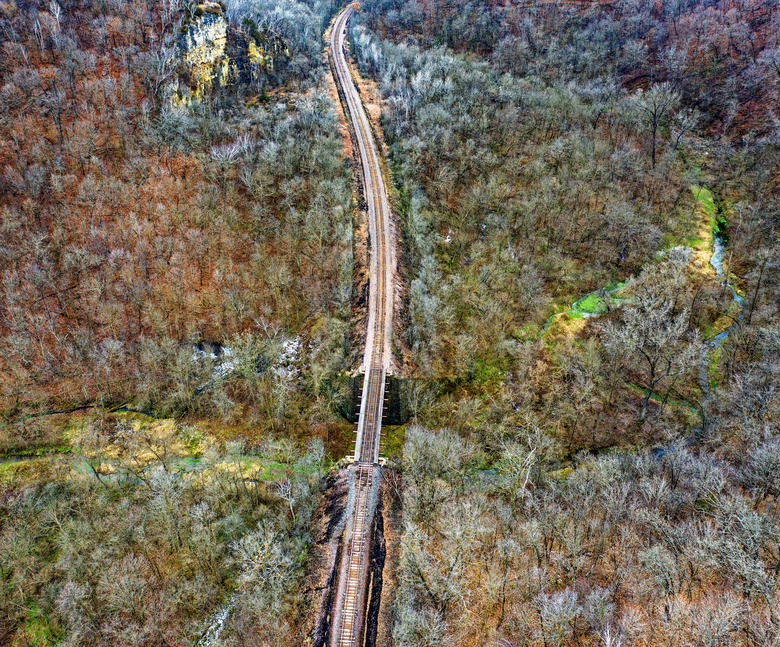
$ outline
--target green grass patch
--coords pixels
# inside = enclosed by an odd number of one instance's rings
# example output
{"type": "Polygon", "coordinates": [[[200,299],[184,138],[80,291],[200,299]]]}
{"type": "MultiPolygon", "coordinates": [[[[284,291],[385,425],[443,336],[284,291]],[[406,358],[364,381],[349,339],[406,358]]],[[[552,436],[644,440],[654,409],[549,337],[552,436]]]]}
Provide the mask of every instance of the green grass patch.
{"type": "Polygon", "coordinates": [[[199,455],[199,449],[206,440],[205,436],[199,428],[192,426],[185,426],[177,429],[179,437],[188,449],[195,456],[199,455]]]}
{"type": "Polygon", "coordinates": [[[25,638],[29,647],[47,647],[57,644],[62,637],[62,634],[51,627],[48,621],[39,611],[35,601],[31,601],[28,610],[25,626],[25,638]]]}
{"type": "Polygon", "coordinates": [[[604,288],[590,293],[572,304],[569,314],[573,316],[579,313],[583,314],[600,315],[607,314],[611,309],[619,306],[621,302],[619,298],[612,295],[619,290],[625,285],[625,281],[621,282],[612,282],[604,288]]]}
{"type": "Polygon", "coordinates": [[[721,200],[708,189],[697,185],[690,185],[690,189],[696,201],[699,208],[703,211],[707,218],[709,227],[714,235],[718,235],[724,243],[728,243],[728,231],[726,215],[730,210],[729,204],[721,200]]]}
{"type": "Polygon", "coordinates": [[[497,366],[483,361],[475,361],[473,372],[473,378],[469,381],[475,385],[488,385],[498,383],[503,379],[504,371],[497,366]]]}
{"type": "Polygon", "coordinates": [[[25,457],[39,457],[51,454],[67,454],[72,452],[72,447],[67,444],[43,444],[21,449],[9,449],[0,453],[0,459],[4,458],[25,457]]]}
{"type": "Polygon", "coordinates": [[[293,463],[287,464],[272,460],[248,458],[240,461],[241,470],[244,474],[254,468],[258,468],[256,473],[251,477],[255,480],[269,480],[273,481],[287,476],[291,473],[299,475],[308,475],[316,473],[317,467],[313,465],[304,465],[300,463],[293,463]]]}
{"type": "Polygon", "coordinates": [[[723,351],[722,346],[719,345],[707,354],[707,373],[711,388],[716,388],[719,375],[719,364],[723,351]]]}
{"type": "Polygon", "coordinates": [[[707,216],[709,224],[713,231],[718,231],[719,227],[717,219],[717,206],[713,195],[711,191],[705,187],[695,185],[691,185],[690,189],[699,206],[707,216]]]}
{"type": "Polygon", "coordinates": [[[538,323],[534,322],[530,322],[513,330],[511,337],[517,341],[525,341],[537,338],[538,330],[538,323]]]}
{"type": "Polygon", "coordinates": [[[560,482],[565,482],[573,472],[573,468],[569,466],[560,469],[549,472],[546,475],[549,479],[560,482]]]}
{"type": "MultiPolygon", "coordinates": [[[[660,247],[662,250],[672,248],[678,246],[689,247],[693,249],[699,247],[704,243],[703,239],[694,234],[688,234],[677,231],[673,231],[665,233],[661,240],[660,247]]],[[[660,255],[656,255],[656,259],[660,257],[660,255]]]]}
{"type": "Polygon", "coordinates": [[[703,247],[707,241],[697,236],[692,236],[681,241],[683,246],[689,247],[693,249],[703,247]]]}
{"type": "Polygon", "coordinates": [[[10,461],[8,462],[0,463],[0,484],[7,485],[14,481],[20,471],[26,471],[27,461],[10,461]]]}
{"type": "Polygon", "coordinates": [[[616,292],[621,289],[625,286],[626,282],[625,280],[621,281],[613,281],[607,285],[604,289],[606,293],[611,295],[612,293],[616,292]]]}
{"type": "MultiPolygon", "coordinates": [[[[696,412],[696,408],[687,401],[672,398],[658,392],[654,392],[650,398],[651,401],[664,404],[664,401],[666,405],[685,409],[689,411],[696,412]]],[[[645,387],[625,381],[624,384],[633,390],[641,392],[645,397],[648,391],[645,387]]]]}
{"type": "Polygon", "coordinates": [[[193,456],[191,457],[185,457],[179,460],[179,465],[186,471],[191,471],[197,468],[201,462],[199,457],[193,456]]]}
{"type": "Polygon", "coordinates": [[[597,295],[592,293],[576,303],[577,309],[583,313],[592,314],[603,314],[608,311],[608,307],[603,298],[597,295]]]}

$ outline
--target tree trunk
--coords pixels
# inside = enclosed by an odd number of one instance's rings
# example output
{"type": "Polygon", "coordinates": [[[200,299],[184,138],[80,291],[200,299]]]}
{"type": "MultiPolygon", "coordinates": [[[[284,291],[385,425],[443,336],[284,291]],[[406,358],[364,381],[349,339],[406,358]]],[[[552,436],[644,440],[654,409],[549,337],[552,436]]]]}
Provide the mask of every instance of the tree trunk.
{"type": "Polygon", "coordinates": [[[751,324],[752,317],[757,300],[758,295],[766,264],[767,264],[766,258],[762,263],[757,283],[752,301],[749,310],[747,322],[747,326],[751,324]]]}
{"type": "Polygon", "coordinates": [[[648,404],[650,399],[653,394],[652,389],[648,389],[643,401],[643,404],[640,416],[640,422],[644,422],[647,412],[648,404]]]}
{"type": "Polygon", "coordinates": [[[652,168],[656,168],[656,152],[657,138],[658,124],[655,118],[653,122],[652,141],[651,157],[652,161],[652,168]]]}

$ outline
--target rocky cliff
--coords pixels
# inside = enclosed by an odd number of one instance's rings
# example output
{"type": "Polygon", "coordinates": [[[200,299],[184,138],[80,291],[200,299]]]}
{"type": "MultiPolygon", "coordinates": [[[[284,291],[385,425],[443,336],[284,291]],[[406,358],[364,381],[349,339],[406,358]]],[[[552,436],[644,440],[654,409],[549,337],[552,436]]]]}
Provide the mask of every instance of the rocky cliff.
{"type": "Polygon", "coordinates": [[[183,28],[177,43],[179,64],[175,90],[171,101],[187,104],[204,99],[220,89],[238,85],[254,85],[259,89],[266,84],[272,74],[284,66],[288,53],[282,40],[273,34],[259,30],[252,20],[245,20],[243,26],[239,27],[231,24],[224,12],[224,6],[213,1],[194,6],[191,10],[191,18],[183,28]]]}

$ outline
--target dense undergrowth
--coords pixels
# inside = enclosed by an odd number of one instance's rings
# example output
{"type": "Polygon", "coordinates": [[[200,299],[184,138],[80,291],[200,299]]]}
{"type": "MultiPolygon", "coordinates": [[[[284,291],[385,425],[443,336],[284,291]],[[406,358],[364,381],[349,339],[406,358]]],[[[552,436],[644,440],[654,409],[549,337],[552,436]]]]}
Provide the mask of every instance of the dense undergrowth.
{"type": "Polygon", "coordinates": [[[241,442],[213,443],[205,432],[167,420],[156,422],[138,415],[86,416],[68,432],[74,452],[68,456],[9,464],[0,475],[4,493],[0,515],[0,586],[4,592],[0,606],[0,641],[15,645],[120,645],[195,644],[206,634],[214,614],[224,609],[238,619],[220,631],[223,645],[288,644],[297,629],[288,622],[297,611],[301,593],[298,586],[309,543],[308,524],[319,499],[324,455],[323,443],[311,442],[305,452],[289,442],[266,442],[250,449],[241,442]]]}
{"type": "Polygon", "coordinates": [[[672,437],[702,423],[710,393],[700,378],[701,361],[712,361],[691,347],[738,320],[716,360],[715,382],[722,385],[731,361],[749,363],[757,355],[735,355],[739,338],[761,336],[777,314],[772,289],[777,276],[769,259],[776,245],[776,151],[771,134],[771,98],[777,87],[768,61],[776,45],[771,26],[778,16],[768,8],[749,4],[730,15],[724,2],[705,10],[695,2],[682,7],[674,28],[638,36],[636,21],[665,19],[636,5],[621,12],[556,3],[484,10],[484,21],[462,28],[473,36],[461,40],[454,25],[475,8],[468,4],[460,14],[443,5],[435,28],[414,4],[400,6],[367,2],[362,24],[352,27],[353,48],[360,70],[375,78],[385,103],[384,124],[396,186],[407,286],[404,341],[410,369],[418,375],[444,377],[461,385],[453,397],[429,413],[432,423],[451,424],[451,412],[473,397],[478,411],[486,389],[537,415],[559,440],[567,437],[569,449],[607,447],[672,437]],[[701,51],[689,48],[672,70],[668,61],[687,34],[682,25],[702,11],[713,20],[702,24],[698,42],[720,43],[722,22],[744,20],[755,46],[752,64],[738,50],[727,67],[721,59],[709,67],[709,101],[732,102],[735,115],[758,96],[727,95],[727,87],[748,82],[749,73],[768,75],[763,104],[751,137],[740,137],[746,123],[726,120],[719,109],[691,117],[700,108],[690,87],[703,64],[701,51]],[[727,273],[739,292],[750,295],[745,317],[709,266],[714,226],[730,244],[727,273]],[[627,279],[619,300],[596,319],[579,319],[577,311],[550,318],[586,295],[627,279]],[[649,48],[641,66],[647,76],[628,78],[623,51],[638,42],[649,48]],[[498,41],[520,43],[526,65],[515,65],[519,51],[499,48],[498,41]],[[486,21],[496,38],[479,39],[472,32],[486,21]],[[691,192],[690,186],[711,186],[710,202],[691,192]],[[634,301],[645,304],[638,308],[619,308],[634,301]]]}
{"type": "MultiPolygon", "coordinates": [[[[260,79],[260,86],[226,88],[190,110],[171,107],[164,99],[176,69],[175,42],[185,9],[178,3],[13,2],[0,4],[0,418],[0,642],[5,645],[95,644],[111,645],[196,644],[220,609],[231,613],[222,644],[289,644],[300,605],[299,580],[307,553],[309,520],[319,495],[319,466],[307,463],[307,441],[342,429],[333,408],[342,401],[340,385],[330,379],[345,366],[352,285],[352,175],[323,79],[321,28],[333,5],[244,3],[230,8],[234,21],[250,15],[286,41],[288,62],[260,79]],[[189,423],[167,421],[162,439],[155,418],[129,426],[116,408],[137,410],[158,418],[189,415],[189,423]]],[[[338,437],[327,448],[343,447],[338,437]]]]}
{"type": "Polygon", "coordinates": [[[579,457],[568,469],[551,471],[558,448],[544,441],[544,433],[530,425],[502,434],[493,469],[485,470],[483,448],[447,430],[431,431],[416,426],[408,429],[403,462],[405,478],[401,582],[396,599],[395,645],[410,645],[773,645],[780,637],[777,615],[778,516],[755,506],[762,501],[761,490],[746,498],[727,466],[710,455],[676,446],[650,456],[643,452],[579,457]]]}

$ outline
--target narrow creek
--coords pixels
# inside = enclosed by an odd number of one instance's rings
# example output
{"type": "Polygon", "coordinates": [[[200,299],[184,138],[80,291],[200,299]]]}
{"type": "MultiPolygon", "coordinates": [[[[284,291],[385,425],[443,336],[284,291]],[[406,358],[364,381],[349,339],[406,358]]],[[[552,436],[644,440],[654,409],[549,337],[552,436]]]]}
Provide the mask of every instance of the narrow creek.
{"type": "MultiPolygon", "coordinates": [[[[713,230],[713,254],[710,260],[710,264],[714,269],[721,284],[731,292],[734,301],[739,307],[739,314],[732,324],[719,333],[704,341],[702,349],[698,378],[699,385],[703,396],[706,401],[712,400],[713,396],[709,376],[708,360],[710,353],[718,348],[728,337],[733,328],[740,324],[744,316],[745,301],[736,291],[730,283],[723,266],[726,256],[727,244],[724,238],[717,230],[713,230]]],[[[706,423],[703,418],[703,425],[706,423]]]]}
{"type": "Polygon", "coordinates": [[[723,264],[726,256],[727,246],[726,242],[723,238],[717,231],[713,231],[713,254],[710,260],[710,265],[714,268],[717,277],[721,280],[721,284],[731,292],[733,299],[739,306],[740,312],[735,321],[723,331],[705,342],[710,349],[716,349],[726,339],[733,328],[743,320],[745,301],[736,291],[730,283],[723,270],[723,264]]]}
{"type": "MultiPolygon", "coordinates": [[[[559,314],[572,314],[586,318],[595,318],[606,314],[621,302],[620,297],[612,296],[626,284],[624,282],[614,283],[589,293],[572,303],[570,307],[562,313],[555,313],[548,318],[538,333],[539,338],[546,331],[554,318],[559,314]]],[[[704,342],[707,350],[715,349],[726,339],[733,328],[743,320],[745,301],[736,291],[725,275],[723,266],[727,250],[727,243],[717,230],[712,230],[713,242],[713,253],[709,261],[722,285],[730,291],[734,302],[738,304],[740,312],[734,322],[721,332],[704,342]]]]}
{"type": "Polygon", "coordinates": [[[232,596],[207,619],[207,627],[201,638],[197,643],[197,647],[212,647],[217,644],[226,621],[235,603],[235,596],[232,596]]]}

